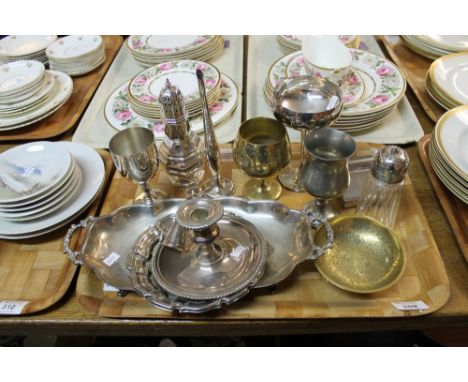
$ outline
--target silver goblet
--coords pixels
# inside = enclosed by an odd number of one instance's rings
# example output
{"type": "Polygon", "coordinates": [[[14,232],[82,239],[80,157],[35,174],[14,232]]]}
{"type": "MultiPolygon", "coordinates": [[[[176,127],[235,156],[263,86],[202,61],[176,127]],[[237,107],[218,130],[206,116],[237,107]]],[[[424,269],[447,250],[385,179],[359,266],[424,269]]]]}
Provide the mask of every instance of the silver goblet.
{"type": "Polygon", "coordinates": [[[300,76],[286,79],[276,85],[273,91],[271,102],[271,106],[276,119],[291,128],[300,130],[301,134],[301,150],[299,167],[292,169],[288,166],[279,176],[279,180],[284,187],[296,192],[301,192],[305,190],[302,184],[301,175],[305,160],[304,149],[304,139],[307,132],[317,128],[330,126],[339,116],[343,106],[342,93],[339,87],[326,79],[308,76],[300,76]]]}
{"type": "Polygon", "coordinates": [[[142,200],[147,204],[153,204],[154,200],[166,198],[167,194],[162,191],[156,190],[150,190],[149,181],[157,172],[159,166],[158,153],[154,138],[154,133],[149,129],[138,127],[133,127],[121,131],[112,137],[109,143],[109,150],[114,163],[117,169],[122,176],[130,178],[137,182],[143,188],[144,194],[139,196],[136,200],[142,200]]]}
{"type": "Polygon", "coordinates": [[[340,207],[338,203],[329,203],[328,199],[335,199],[341,196],[349,186],[350,178],[348,163],[349,158],[356,152],[356,143],[350,135],[344,132],[331,128],[329,129],[318,129],[309,133],[305,139],[304,145],[308,155],[303,170],[303,184],[307,192],[317,198],[303,207],[307,211],[315,211],[328,219],[337,215],[340,211],[340,207]]]}

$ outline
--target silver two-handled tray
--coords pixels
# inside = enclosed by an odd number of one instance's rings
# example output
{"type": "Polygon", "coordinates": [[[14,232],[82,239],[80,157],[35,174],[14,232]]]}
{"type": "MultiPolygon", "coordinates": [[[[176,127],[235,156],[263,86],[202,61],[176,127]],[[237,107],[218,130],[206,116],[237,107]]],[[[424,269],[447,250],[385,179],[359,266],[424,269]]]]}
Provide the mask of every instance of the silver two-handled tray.
{"type": "MultiPolygon", "coordinates": [[[[141,288],[142,281],[135,283],[136,276],[132,274],[143,260],[131,256],[135,249],[147,244],[138,242],[144,233],[154,232],[155,238],[170,229],[175,214],[185,199],[166,199],[156,202],[153,206],[138,204],[122,207],[110,214],[100,217],[90,217],[71,227],[65,237],[64,251],[75,264],[85,264],[91,268],[102,281],[118,289],[143,294],[146,288],[141,288]],[[68,245],[73,233],[80,228],[85,229],[85,237],[80,248],[73,252],[68,245]]],[[[255,287],[265,287],[276,284],[287,278],[296,266],[307,259],[315,259],[322,254],[330,247],[330,243],[321,248],[313,244],[313,231],[311,227],[311,216],[301,211],[290,209],[278,201],[252,201],[238,197],[218,197],[214,199],[223,203],[224,211],[238,216],[253,224],[262,235],[269,249],[269,254],[264,272],[255,287]]],[[[170,297],[158,307],[165,309],[174,309],[170,297]]],[[[166,294],[158,294],[158,298],[165,298],[166,294]]],[[[328,236],[332,242],[332,233],[328,236]]],[[[213,302],[214,306],[221,302],[213,302]]],[[[144,296],[152,300],[150,296],[144,296]]]]}

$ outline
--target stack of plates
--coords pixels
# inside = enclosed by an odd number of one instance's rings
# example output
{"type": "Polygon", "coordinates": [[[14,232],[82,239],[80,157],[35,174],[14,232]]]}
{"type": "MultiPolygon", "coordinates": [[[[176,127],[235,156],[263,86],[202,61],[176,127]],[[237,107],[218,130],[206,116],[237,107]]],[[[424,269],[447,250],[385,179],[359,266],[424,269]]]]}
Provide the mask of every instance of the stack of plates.
{"type": "Polygon", "coordinates": [[[98,35],[90,35],[80,36],[72,35],[60,39],[49,46],[46,50],[46,54],[49,60],[50,69],[60,71],[68,74],[74,76],[82,75],[90,72],[102,64],[106,59],[104,43],[102,37],[98,35]]]}
{"type": "Polygon", "coordinates": [[[177,61],[171,61],[156,65],[143,71],[134,77],[130,82],[128,88],[128,100],[133,110],[139,115],[151,121],[161,120],[161,110],[158,99],[161,91],[165,84],[168,78],[171,83],[179,88],[184,96],[185,104],[187,110],[190,116],[195,116],[201,114],[202,107],[196,74],[196,70],[199,69],[203,71],[206,90],[209,107],[220,97],[221,75],[217,68],[207,63],[194,60],[179,60],[177,61]]]}
{"type": "MultiPolygon", "coordinates": [[[[278,35],[277,40],[284,54],[289,54],[297,51],[302,49],[302,43],[304,36],[298,35],[278,35]]],[[[350,48],[358,48],[360,43],[360,37],[357,35],[338,35],[339,38],[343,44],[350,48]]]]}
{"type": "MultiPolygon", "coordinates": [[[[112,92],[107,100],[104,111],[107,122],[114,128],[120,131],[132,127],[144,127],[153,130],[156,139],[163,139],[164,135],[164,126],[161,120],[148,120],[136,113],[132,108],[129,102],[128,95],[128,86],[130,81],[127,81],[112,92]]],[[[221,74],[220,94],[218,98],[209,108],[213,124],[215,126],[222,122],[232,114],[237,106],[239,98],[239,92],[234,81],[224,74],[221,74]]],[[[190,122],[191,130],[197,133],[204,132],[203,116],[197,116],[195,117],[190,117],[190,122]]]]}
{"type": "Polygon", "coordinates": [[[127,40],[127,46],[135,60],[143,66],[147,67],[164,62],[178,60],[193,59],[191,60],[207,61],[222,52],[224,45],[224,40],[222,36],[216,35],[190,35],[168,36],[144,35],[132,35],[127,40]]]}
{"type": "Polygon", "coordinates": [[[41,62],[33,60],[27,61],[18,61],[0,65],[0,131],[11,130],[26,126],[43,119],[54,112],[59,108],[67,101],[71,94],[73,89],[73,83],[70,77],[66,74],[58,72],[46,70],[41,62]]]}
{"type": "MultiPolygon", "coordinates": [[[[396,109],[406,90],[406,82],[400,70],[392,63],[384,58],[362,50],[350,49],[353,58],[352,65],[352,74],[342,87],[344,104],[344,108],[339,118],[333,127],[349,132],[357,132],[376,127],[382,124],[392,111],[396,109]]],[[[308,74],[302,52],[295,52],[284,57],[275,62],[270,69],[264,88],[264,97],[269,104],[275,85],[285,78],[295,77],[308,74]]]]}
{"type": "Polygon", "coordinates": [[[48,60],[45,52],[46,48],[56,40],[58,36],[52,35],[38,35],[34,36],[20,35],[10,35],[1,40],[0,41],[0,62],[10,62],[20,60],[38,60],[45,64],[48,60]]]}
{"type": "Polygon", "coordinates": [[[443,107],[448,110],[468,103],[468,52],[456,53],[441,57],[433,62],[428,72],[426,79],[426,88],[428,92],[434,99],[438,103],[443,107]]]}
{"type": "Polygon", "coordinates": [[[446,187],[463,202],[468,204],[468,104],[454,109],[444,114],[439,120],[433,132],[429,147],[429,158],[435,173],[446,187]]]}
{"type": "Polygon", "coordinates": [[[68,223],[82,213],[94,200],[102,187],[105,177],[105,172],[103,162],[100,156],[93,150],[84,145],[66,142],[57,143],[45,142],[36,142],[18,146],[0,154],[0,237],[8,239],[18,239],[38,236],[56,229],[68,223]]]}
{"type": "Polygon", "coordinates": [[[402,38],[408,47],[417,53],[425,57],[432,59],[437,59],[437,58],[448,54],[465,51],[468,51],[468,35],[403,35],[402,38]]]}

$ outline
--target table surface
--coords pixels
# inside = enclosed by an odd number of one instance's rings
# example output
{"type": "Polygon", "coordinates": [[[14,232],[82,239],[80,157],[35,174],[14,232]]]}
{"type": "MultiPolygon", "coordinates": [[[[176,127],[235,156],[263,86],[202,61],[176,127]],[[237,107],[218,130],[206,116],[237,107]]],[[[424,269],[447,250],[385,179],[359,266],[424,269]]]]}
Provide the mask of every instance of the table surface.
{"type": "MultiPolygon", "coordinates": [[[[383,319],[357,318],[349,319],[300,319],[272,320],[249,320],[213,321],[178,319],[111,319],[88,313],[81,307],[75,296],[75,280],[62,300],[47,310],[34,315],[14,317],[5,316],[0,318],[0,335],[24,335],[39,334],[62,335],[100,335],[133,336],[147,335],[162,336],[269,335],[370,331],[468,327],[468,265],[459,249],[452,231],[426,173],[418,153],[416,144],[403,146],[408,151],[411,163],[409,171],[418,198],[424,210],[446,268],[450,281],[451,295],[446,305],[435,313],[426,316],[383,319]]],[[[432,131],[434,124],[426,114],[409,87],[406,94],[426,134],[432,131]]],[[[13,145],[0,145],[1,151],[13,145]]],[[[71,139],[71,133],[62,139],[71,139]]]]}

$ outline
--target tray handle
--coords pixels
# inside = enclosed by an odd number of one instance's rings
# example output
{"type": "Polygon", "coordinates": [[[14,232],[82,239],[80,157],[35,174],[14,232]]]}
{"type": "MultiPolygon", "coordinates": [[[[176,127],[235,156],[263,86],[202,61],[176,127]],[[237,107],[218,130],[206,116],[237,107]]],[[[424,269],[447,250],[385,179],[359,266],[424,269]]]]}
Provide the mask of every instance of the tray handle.
{"type": "Polygon", "coordinates": [[[333,247],[334,238],[334,234],[333,229],[329,223],[327,218],[316,212],[311,211],[307,211],[306,214],[308,220],[312,227],[312,228],[317,229],[322,224],[325,228],[327,236],[327,242],[322,246],[316,246],[312,239],[313,246],[313,250],[312,254],[307,258],[311,260],[315,260],[324,255],[327,251],[333,247]]]}
{"type": "Polygon", "coordinates": [[[73,251],[69,246],[71,239],[74,233],[80,228],[87,229],[90,224],[98,218],[90,216],[76,224],[72,224],[68,230],[64,238],[63,251],[68,257],[75,265],[84,265],[83,259],[81,259],[81,250],[73,251]]]}

